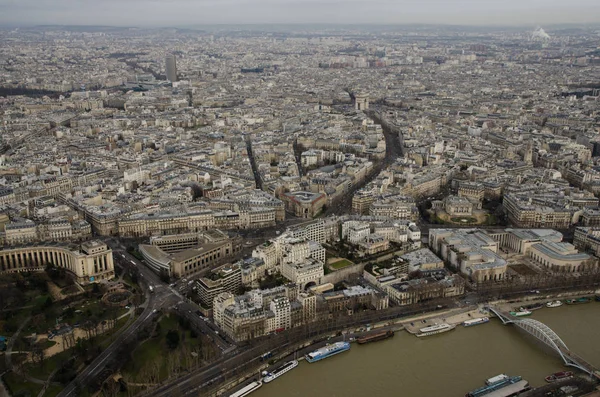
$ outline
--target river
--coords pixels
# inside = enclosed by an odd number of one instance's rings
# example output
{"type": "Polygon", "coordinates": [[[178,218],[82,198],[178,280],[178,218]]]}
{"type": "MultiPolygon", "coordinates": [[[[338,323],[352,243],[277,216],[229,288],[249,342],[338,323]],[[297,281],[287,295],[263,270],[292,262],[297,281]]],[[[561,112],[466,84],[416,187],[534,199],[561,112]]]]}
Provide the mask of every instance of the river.
{"type": "MultiPolygon", "coordinates": [[[[566,369],[558,355],[553,354],[528,335],[509,325],[505,326],[495,317],[489,323],[467,328],[460,326],[454,331],[423,338],[418,338],[403,331],[396,333],[395,338],[364,345],[353,344],[349,351],[316,363],[301,362],[297,368],[252,393],[252,397],[310,396],[315,397],[378,397],[382,396],[427,397],[459,397],[483,384],[484,380],[497,374],[520,375],[534,386],[543,385],[545,375],[566,369]]],[[[536,310],[532,317],[546,324],[560,336],[570,349],[591,363],[600,367],[600,340],[597,336],[600,328],[600,303],[593,302],[586,304],[536,310]]]]}

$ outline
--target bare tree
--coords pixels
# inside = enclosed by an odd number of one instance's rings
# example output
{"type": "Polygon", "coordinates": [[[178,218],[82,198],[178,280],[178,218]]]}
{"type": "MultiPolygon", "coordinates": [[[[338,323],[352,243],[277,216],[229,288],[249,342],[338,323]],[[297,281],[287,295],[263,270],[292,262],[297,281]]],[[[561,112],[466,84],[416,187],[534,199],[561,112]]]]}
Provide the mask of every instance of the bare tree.
{"type": "Polygon", "coordinates": [[[75,339],[74,334],[72,331],[71,333],[67,333],[62,335],[63,351],[71,348],[75,346],[75,339]]]}
{"type": "Polygon", "coordinates": [[[45,355],[44,349],[41,346],[37,345],[36,345],[33,350],[31,356],[33,362],[38,364],[41,369],[44,365],[45,355]]]}
{"type": "Polygon", "coordinates": [[[160,381],[160,365],[161,365],[159,361],[155,361],[152,363],[151,370],[151,375],[152,373],[151,379],[152,379],[151,383],[159,383],[160,381]]]}
{"type": "Polygon", "coordinates": [[[167,377],[172,377],[177,375],[178,369],[177,371],[179,358],[176,351],[170,351],[168,354],[166,362],[167,366],[167,377]]]}
{"type": "Polygon", "coordinates": [[[110,397],[117,397],[119,393],[120,389],[120,387],[119,383],[115,381],[111,376],[104,384],[102,390],[102,392],[103,396],[110,397]]]}

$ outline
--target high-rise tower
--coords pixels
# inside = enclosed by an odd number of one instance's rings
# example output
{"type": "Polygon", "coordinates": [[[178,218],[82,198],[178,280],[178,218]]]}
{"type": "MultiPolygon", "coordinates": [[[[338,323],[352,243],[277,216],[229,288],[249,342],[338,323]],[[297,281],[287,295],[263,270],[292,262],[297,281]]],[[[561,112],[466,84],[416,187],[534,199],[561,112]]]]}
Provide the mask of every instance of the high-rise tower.
{"type": "Polygon", "coordinates": [[[177,80],[177,73],[176,60],[175,55],[171,54],[168,54],[165,59],[166,65],[166,72],[167,80],[171,81],[172,82],[176,82],[177,80]]]}

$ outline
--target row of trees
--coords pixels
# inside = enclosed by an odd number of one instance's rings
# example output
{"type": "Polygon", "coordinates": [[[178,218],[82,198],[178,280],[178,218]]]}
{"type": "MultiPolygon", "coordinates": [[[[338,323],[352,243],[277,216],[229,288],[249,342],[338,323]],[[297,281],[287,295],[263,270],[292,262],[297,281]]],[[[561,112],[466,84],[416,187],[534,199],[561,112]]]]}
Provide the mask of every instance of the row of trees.
{"type": "Polygon", "coordinates": [[[509,298],[511,296],[526,293],[533,290],[554,291],[558,291],[576,289],[594,288],[600,285],[600,270],[594,270],[583,273],[540,273],[533,275],[520,276],[502,281],[491,281],[480,283],[473,287],[475,291],[481,300],[485,300],[509,298]]]}
{"type": "MultiPolygon", "coordinates": [[[[324,340],[326,335],[337,333],[341,335],[340,330],[344,329],[397,318],[434,310],[440,305],[446,306],[452,303],[447,299],[438,299],[405,307],[396,307],[380,311],[364,311],[348,316],[341,312],[326,319],[288,330],[282,333],[252,340],[242,346],[244,351],[225,364],[219,360],[219,371],[217,376],[212,379],[209,387],[205,387],[200,390],[200,395],[214,395],[226,382],[257,370],[262,363],[256,358],[269,351],[277,355],[285,351],[310,341],[315,342],[324,340]]],[[[173,393],[178,392],[177,381],[173,381],[173,393]]],[[[201,386],[192,382],[187,383],[192,387],[201,386]]],[[[203,383],[207,379],[197,379],[196,382],[203,383]]]]}
{"type": "Polygon", "coordinates": [[[102,385],[105,395],[110,396],[116,395],[120,392],[131,396],[136,395],[139,391],[150,388],[162,382],[166,379],[175,379],[195,369],[203,367],[212,362],[219,356],[218,350],[210,338],[203,334],[198,334],[186,318],[178,317],[177,327],[164,331],[160,323],[155,319],[153,323],[142,329],[136,334],[137,338],[125,344],[117,353],[114,360],[109,366],[112,372],[116,372],[128,363],[135,359],[133,353],[136,347],[141,343],[148,343],[162,345],[167,349],[161,351],[161,360],[156,360],[143,364],[138,373],[123,372],[123,380],[115,383],[111,378],[103,383],[104,379],[99,378],[89,389],[97,388],[102,385]],[[188,336],[193,339],[194,343],[185,343],[188,336]]]}

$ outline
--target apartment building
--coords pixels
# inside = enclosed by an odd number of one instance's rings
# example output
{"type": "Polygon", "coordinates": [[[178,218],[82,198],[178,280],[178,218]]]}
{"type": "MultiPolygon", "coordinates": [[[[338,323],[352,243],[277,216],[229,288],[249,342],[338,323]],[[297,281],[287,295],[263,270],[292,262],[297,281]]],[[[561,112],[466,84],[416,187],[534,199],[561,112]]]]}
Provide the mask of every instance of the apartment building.
{"type": "Polygon", "coordinates": [[[195,283],[200,301],[203,307],[208,308],[212,308],[215,297],[223,292],[236,293],[242,285],[242,279],[241,268],[239,264],[230,264],[218,268],[211,271],[209,275],[199,278],[195,283]]]}

